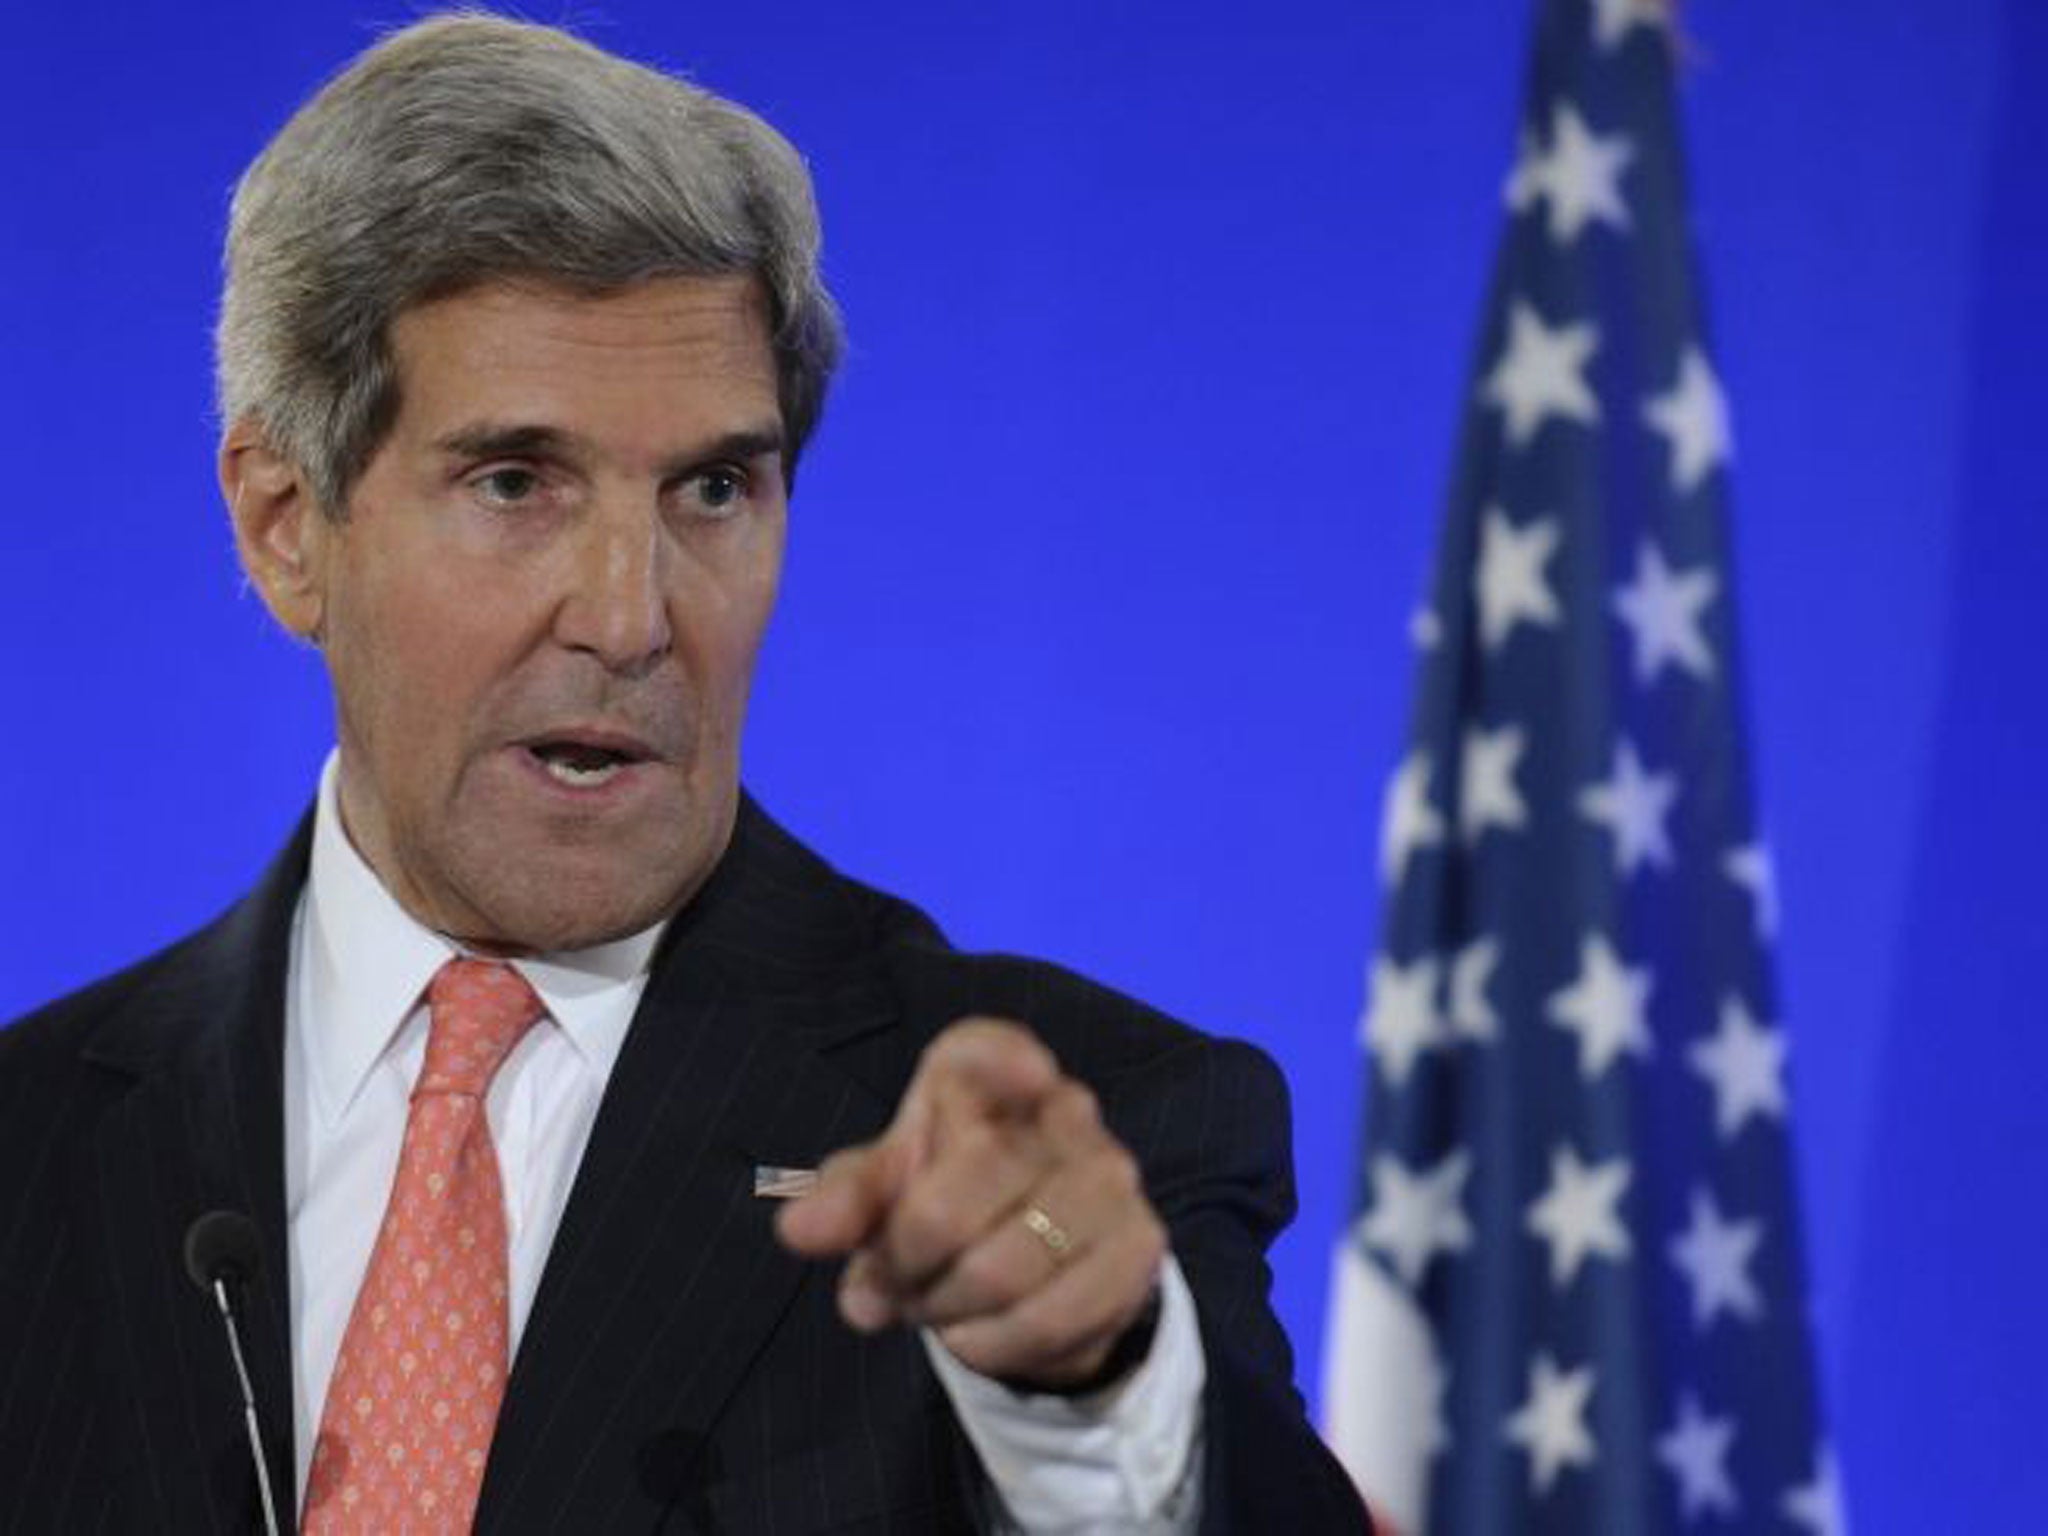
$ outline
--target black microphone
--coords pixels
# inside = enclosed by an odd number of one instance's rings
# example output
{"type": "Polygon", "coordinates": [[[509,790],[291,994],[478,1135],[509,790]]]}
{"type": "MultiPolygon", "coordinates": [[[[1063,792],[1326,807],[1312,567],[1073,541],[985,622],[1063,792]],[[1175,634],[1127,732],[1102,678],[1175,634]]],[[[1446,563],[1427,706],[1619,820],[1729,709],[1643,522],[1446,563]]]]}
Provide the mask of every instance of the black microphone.
{"type": "Polygon", "coordinates": [[[280,1536],[275,1507],[253,1394],[233,1306],[233,1289],[252,1283],[261,1269],[261,1239],[253,1220],[238,1211],[214,1210],[201,1215],[188,1226],[183,1243],[184,1264],[195,1286],[215,1299],[225,1325],[234,1368],[243,1400],[245,1423],[255,1465],[267,1536],[280,1536]]]}

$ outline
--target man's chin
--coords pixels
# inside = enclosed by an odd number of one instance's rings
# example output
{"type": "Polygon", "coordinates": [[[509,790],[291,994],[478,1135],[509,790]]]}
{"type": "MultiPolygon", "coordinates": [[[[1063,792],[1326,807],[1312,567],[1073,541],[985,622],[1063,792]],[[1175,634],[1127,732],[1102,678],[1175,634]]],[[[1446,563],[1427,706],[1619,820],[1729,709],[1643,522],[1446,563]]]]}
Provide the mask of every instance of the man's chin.
{"type": "Polygon", "coordinates": [[[697,892],[723,853],[730,836],[732,810],[709,818],[704,795],[672,792],[627,814],[587,820],[579,815],[534,816],[529,806],[488,805],[489,815],[463,817],[457,835],[442,844],[440,861],[453,902],[443,931],[479,949],[514,955],[586,949],[632,936],[667,920],[697,892]]]}
{"type": "Polygon", "coordinates": [[[483,904],[466,927],[474,930],[449,935],[479,952],[512,956],[585,950],[636,935],[665,921],[682,903],[686,896],[679,891],[657,896],[610,893],[580,893],[558,890],[532,890],[483,904]]]}
{"type": "Polygon", "coordinates": [[[643,842],[629,859],[612,850],[546,848],[527,852],[501,848],[489,866],[464,883],[459,911],[451,911],[444,932],[479,951],[516,955],[582,950],[633,936],[666,921],[697,892],[723,848],[722,839],[715,850],[691,848],[672,836],[653,849],[643,842]]]}

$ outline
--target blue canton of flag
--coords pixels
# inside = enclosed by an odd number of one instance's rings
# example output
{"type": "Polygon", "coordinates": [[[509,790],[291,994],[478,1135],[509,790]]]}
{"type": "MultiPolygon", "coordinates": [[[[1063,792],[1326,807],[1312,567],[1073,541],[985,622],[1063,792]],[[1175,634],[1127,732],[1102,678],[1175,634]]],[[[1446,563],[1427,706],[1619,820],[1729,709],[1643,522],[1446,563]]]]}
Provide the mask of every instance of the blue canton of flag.
{"type": "Polygon", "coordinates": [[[1740,720],[1724,499],[1731,435],[1694,284],[1673,95],[1669,0],[1551,0],[1540,9],[1523,131],[1430,608],[1416,620],[1423,669],[1413,740],[1386,794],[1379,870],[1388,892],[1384,945],[1371,965],[1364,1030],[1371,1084],[1356,1216],[1338,1252],[1326,1397],[1330,1434],[1383,1521],[1403,1533],[1839,1532],[1843,1525],[1835,1471],[1821,1443],[1786,1123],[1785,1056],[1768,961],[1776,920],[1769,859],[1754,825],[1740,720]]]}

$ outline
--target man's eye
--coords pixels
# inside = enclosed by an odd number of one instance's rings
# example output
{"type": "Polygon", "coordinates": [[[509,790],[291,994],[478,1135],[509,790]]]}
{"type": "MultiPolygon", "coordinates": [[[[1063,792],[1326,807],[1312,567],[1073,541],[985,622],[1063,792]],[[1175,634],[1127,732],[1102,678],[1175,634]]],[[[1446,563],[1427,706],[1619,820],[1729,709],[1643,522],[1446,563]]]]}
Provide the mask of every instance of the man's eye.
{"type": "Polygon", "coordinates": [[[748,488],[747,478],[741,471],[730,468],[714,468],[700,472],[696,477],[696,497],[700,504],[708,509],[720,511],[730,509],[742,499],[748,488]]]}
{"type": "Polygon", "coordinates": [[[515,504],[528,499],[538,487],[539,477],[531,470],[514,466],[508,466],[491,470],[473,480],[472,484],[487,500],[504,505],[515,504]]]}

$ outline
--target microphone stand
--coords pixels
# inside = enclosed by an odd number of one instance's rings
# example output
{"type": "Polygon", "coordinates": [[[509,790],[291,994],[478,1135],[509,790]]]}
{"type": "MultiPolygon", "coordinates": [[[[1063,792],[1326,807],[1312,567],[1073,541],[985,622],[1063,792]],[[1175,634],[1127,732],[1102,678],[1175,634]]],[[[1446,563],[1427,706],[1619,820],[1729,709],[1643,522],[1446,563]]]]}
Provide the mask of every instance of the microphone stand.
{"type": "Polygon", "coordinates": [[[215,1276],[211,1289],[226,1328],[232,1359],[242,1398],[246,1431],[255,1465],[263,1513],[266,1536],[280,1536],[268,1466],[263,1448],[251,1381],[249,1377],[229,1294],[227,1275],[215,1276]]]}

